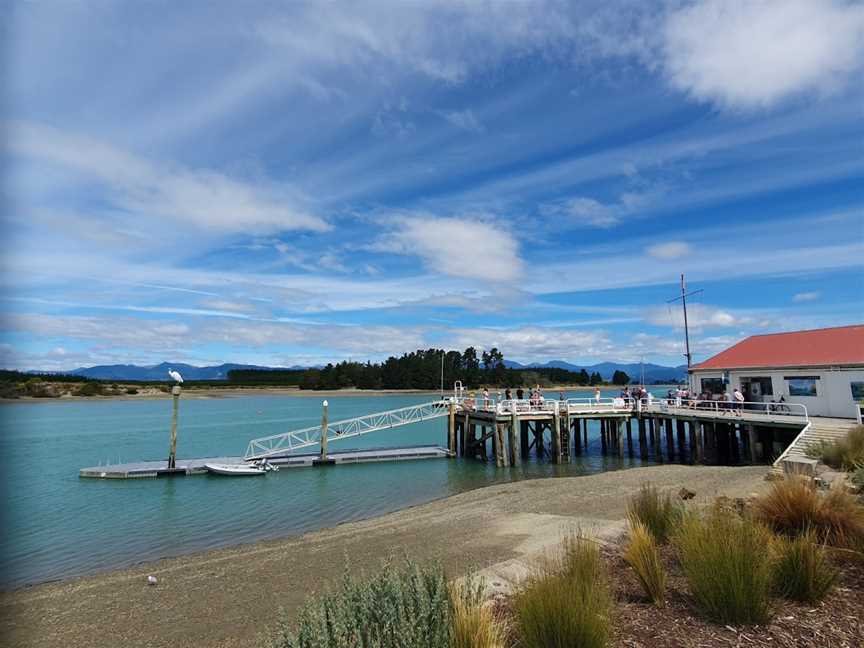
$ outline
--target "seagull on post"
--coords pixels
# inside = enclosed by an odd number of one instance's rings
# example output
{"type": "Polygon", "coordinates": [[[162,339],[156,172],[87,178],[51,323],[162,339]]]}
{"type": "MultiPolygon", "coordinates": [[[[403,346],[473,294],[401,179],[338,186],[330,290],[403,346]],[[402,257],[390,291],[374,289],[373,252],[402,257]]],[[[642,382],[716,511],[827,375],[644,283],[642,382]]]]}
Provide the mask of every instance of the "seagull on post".
{"type": "Polygon", "coordinates": [[[180,373],[172,369],[170,369],[168,373],[170,377],[178,383],[183,383],[183,379],[180,373]]]}

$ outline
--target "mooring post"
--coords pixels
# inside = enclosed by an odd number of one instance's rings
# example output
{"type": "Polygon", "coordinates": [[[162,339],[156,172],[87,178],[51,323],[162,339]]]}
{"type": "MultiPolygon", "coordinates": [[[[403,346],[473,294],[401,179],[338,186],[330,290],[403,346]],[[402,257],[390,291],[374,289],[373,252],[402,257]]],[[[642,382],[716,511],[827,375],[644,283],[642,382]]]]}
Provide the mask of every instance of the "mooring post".
{"type": "Polygon", "coordinates": [[[456,421],[455,417],[456,411],[456,404],[452,399],[449,404],[448,427],[448,449],[451,454],[451,457],[455,456],[456,452],[456,421]]]}
{"type": "Polygon", "coordinates": [[[168,462],[168,469],[173,471],[176,467],[176,454],[177,432],[177,427],[179,407],[179,400],[181,392],[181,388],[179,384],[172,387],[172,396],[173,400],[169,455],[168,462]]]}
{"type": "Polygon", "coordinates": [[[323,409],[321,427],[320,454],[320,461],[327,461],[327,444],[328,422],[328,400],[323,400],[323,409]]]}
{"type": "Polygon", "coordinates": [[[561,442],[560,419],[557,412],[553,412],[552,441],[552,463],[560,463],[562,453],[561,442]]]}
{"type": "Polygon", "coordinates": [[[520,453],[518,448],[517,431],[519,428],[519,418],[515,406],[513,406],[513,411],[511,415],[511,421],[508,436],[508,447],[510,460],[510,464],[514,466],[519,464],[520,458],[520,453]]]}

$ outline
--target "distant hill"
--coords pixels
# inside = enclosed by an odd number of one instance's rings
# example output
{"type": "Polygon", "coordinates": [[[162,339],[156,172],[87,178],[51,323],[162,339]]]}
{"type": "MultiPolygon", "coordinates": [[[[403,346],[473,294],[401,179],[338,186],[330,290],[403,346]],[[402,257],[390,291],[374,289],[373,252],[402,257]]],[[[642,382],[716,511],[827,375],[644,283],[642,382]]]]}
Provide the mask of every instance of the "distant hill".
{"type": "MultiPolygon", "coordinates": [[[[169,368],[179,371],[185,380],[227,380],[229,371],[237,369],[273,369],[268,367],[244,364],[225,363],[217,366],[198,367],[183,363],[163,363],[153,366],[143,366],[122,364],[114,365],[104,365],[74,369],[70,374],[103,380],[167,381],[169,368]]],[[[290,367],[290,369],[304,369],[307,367],[290,367]]]]}
{"type": "Polygon", "coordinates": [[[633,381],[639,381],[644,367],[644,378],[646,383],[653,383],[657,381],[666,381],[673,382],[687,379],[687,365],[671,367],[649,363],[642,365],[638,363],[627,363],[605,362],[592,365],[576,365],[565,361],[555,360],[544,363],[521,364],[517,362],[505,360],[505,366],[512,368],[557,368],[577,372],[584,368],[589,373],[598,372],[604,380],[611,380],[615,371],[624,371],[633,381]]]}

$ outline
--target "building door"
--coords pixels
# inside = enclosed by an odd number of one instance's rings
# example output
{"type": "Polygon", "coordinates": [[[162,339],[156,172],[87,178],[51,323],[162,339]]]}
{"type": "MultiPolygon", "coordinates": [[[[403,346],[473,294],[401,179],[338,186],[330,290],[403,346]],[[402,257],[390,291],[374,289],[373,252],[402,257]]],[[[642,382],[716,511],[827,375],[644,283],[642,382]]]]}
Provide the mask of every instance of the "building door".
{"type": "Polygon", "coordinates": [[[763,402],[764,397],[773,395],[772,381],[770,377],[741,377],[741,384],[746,401],[751,402],[763,402]]]}

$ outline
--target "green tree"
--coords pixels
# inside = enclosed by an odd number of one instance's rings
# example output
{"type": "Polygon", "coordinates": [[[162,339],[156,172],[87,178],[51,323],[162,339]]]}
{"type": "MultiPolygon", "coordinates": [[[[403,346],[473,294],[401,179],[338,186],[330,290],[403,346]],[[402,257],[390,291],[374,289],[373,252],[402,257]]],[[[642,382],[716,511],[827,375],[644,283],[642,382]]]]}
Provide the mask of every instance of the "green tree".
{"type": "Polygon", "coordinates": [[[626,385],[630,383],[630,378],[626,372],[620,370],[616,370],[613,375],[612,379],[612,383],[621,386],[626,385]]]}

